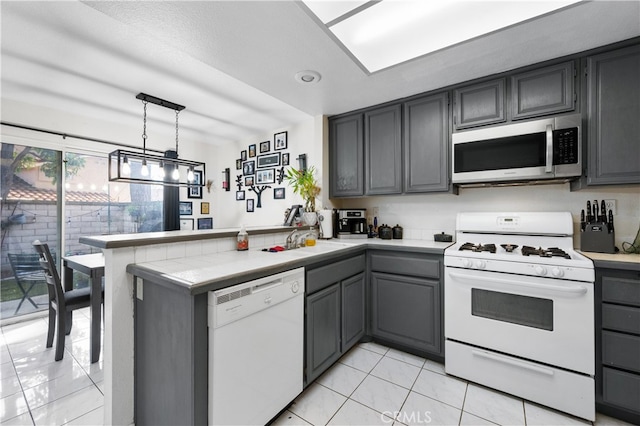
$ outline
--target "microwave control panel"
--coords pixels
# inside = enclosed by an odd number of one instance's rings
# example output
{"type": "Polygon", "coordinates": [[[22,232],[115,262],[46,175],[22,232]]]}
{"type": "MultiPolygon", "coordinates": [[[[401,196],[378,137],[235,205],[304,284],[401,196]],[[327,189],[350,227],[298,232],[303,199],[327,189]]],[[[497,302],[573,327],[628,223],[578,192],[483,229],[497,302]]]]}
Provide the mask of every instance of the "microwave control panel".
{"type": "Polygon", "coordinates": [[[572,128],[553,131],[553,165],[568,164],[576,164],[579,160],[579,151],[578,147],[580,142],[578,139],[578,128],[572,128]]]}

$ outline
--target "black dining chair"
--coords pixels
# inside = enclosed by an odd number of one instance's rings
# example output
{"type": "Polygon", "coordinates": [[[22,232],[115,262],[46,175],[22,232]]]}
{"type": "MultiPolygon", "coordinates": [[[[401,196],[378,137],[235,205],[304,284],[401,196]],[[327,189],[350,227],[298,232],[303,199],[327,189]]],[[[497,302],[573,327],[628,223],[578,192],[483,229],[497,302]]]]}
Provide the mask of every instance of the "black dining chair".
{"type": "Polygon", "coordinates": [[[58,361],[62,359],[64,354],[65,336],[70,333],[72,326],[71,315],[66,315],[74,310],[90,306],[90,288],[88,287],[64,291],[62,285],[53,257],[47,244],[36,240],[33,245],[39,256],[40,265],[44,271],[45,279],[48,285],[49,301],[49,323],[46,347],[52,347],[57,322],[57,338],[56,345],[55,360],[58,361]]]}

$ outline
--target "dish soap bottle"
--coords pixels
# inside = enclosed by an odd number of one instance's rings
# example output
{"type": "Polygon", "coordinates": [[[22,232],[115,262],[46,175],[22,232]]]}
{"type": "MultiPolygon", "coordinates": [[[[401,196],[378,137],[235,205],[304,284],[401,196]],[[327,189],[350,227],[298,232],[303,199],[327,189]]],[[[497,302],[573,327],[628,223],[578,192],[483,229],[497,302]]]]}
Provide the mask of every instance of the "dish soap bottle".
{"type": "Polygon", "coordinates": [[[244,225],[243,224],[240,231],[237,235],[237,250],[240,251],[245,251],[249,249],[249,237],[244,225]]]}

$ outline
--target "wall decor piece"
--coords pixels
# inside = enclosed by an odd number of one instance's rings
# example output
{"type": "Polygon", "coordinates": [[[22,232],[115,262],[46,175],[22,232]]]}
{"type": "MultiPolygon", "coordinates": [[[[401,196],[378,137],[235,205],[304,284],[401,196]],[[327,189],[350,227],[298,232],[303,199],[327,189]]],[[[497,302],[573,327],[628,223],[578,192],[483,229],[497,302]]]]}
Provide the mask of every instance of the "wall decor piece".
{"type": "Polygon", "coordinates": [[[285,199],[285,188],[283,187],[279,187],[281,188],[274,188],[274,199],[285,199]]]}
{"type": "Polygon", "coordinates": [[[236,200],[238,201],[245,200],[245,191],[241,190],[237,190],[239,191],[236,191],[236,200]]]}
{"type": "Polygon", "coordinates": [[[261,199],[262,192],[263,192],[267,189],[272,187],[270,186],[267,185],[263,186],[253,186],[249,189],[256,193],[257,197],[256,209],[257,208],[262,208],[261,199]]]}
{"type": "Polygon", "coordinates": [[[256,155],[256,145],[254,144],[250,144],[252,145],[249,145],[248,153],[249,157],[255,157],[256,155]]]}
{"type": "Polygon", "coordinates": [[[265,170],[258,170],[256,173],[256,184],[264,184],[275,183],[275,169],[267,169],[265,170]]]}
{"type": "Polygon", "coordinates": [[[242,168],[242,159],[237,159],[236,162],[236,170],[241,170],[242,168]]]}
{"type": "MultiPolygon", "coordinates": [[[[230,168],[225,168],[222,173],[223,175],[222,184],[222,188],[226,191],[230,191],[230,168]]],[[[210,189],[210,184],[209,187],[210,189]]]]}
{"type": "Polygon", "coordinates": [[[284,130],[284,132],[274,134],[274,150],[282,150],[287,149],[287,136],[288,132],[284,130]]]}
{"type": "Polygon", "coordinates": [[[179,204],[179,213],[181,216],[184,215],[191,215],[193,214],[192,209],[192,202],[180,201],[179,204]]]}
{"type": "Polygon", "coordinates": [[[246,211],[249,212],[254,212],[254,199],[247,199],[246,202],[246,211]]]}
{"type": "Polygon", "coordinates": [[[210,203],[208,202],[201,202],[201,214],[209,214],[210,207],[210,203]]]}
{"type": "Polygon", "coordinates": [[[265,141],[260,143],[260,153],[265,153],[270,151],[270,141],[265,141]]]}
{"type": "Polygon", "coordinates": [[[282,156],[282,165],[285,166],[289,165],[290,158],[290,154],[288,153],[283,153],[282,156]]]}
{"type": "Polygon", "coordinates": [[[241,153],[241,159],[242,161],[246,161],[247,159],[247,152],[246,150],[242,150],[241,153]]]}
{"type": "Polygon", "coordinates": [[[244,184],[246,187],[253,186],[254,184],[254,176],[248,176],[244,178],[244,184]]]}
{"type": "Polygon", "coordinates": [[[194,186],[189,186],[187,189],[187,198],[195,198],[202,199],[202,186],[198,186],[202,183],[202,175],[203,177],[202,171],[197,171],[197,169],[194,173],[194,186]]]}
{"type": "Polygon", "coordinates": [[[198,228],[199,230],[204,229],[212,229],[213,227],[213,225],[212,218],[198,218],[198,228]]]}
{"type": "Polygon", "coordinates": [[[236,180],[236,184],[238,192],[239,191],[242,189],[243,183],[243,176],[241,175],[237,175],[236,180]]]}
{"type": "Polygon", "coordinates": [[[284,167],[280,167],[278,171],[277,182],[279,185],[282,184],[283,181],[285,177],[285,169],[284,167]]]}
{"type": "Polygon", "coordinates": [[[245,176],[248,175],[254,175],[255,173],[255,161],[247,161],[243,163],[243,173],[245,176]]]}
{"type": "Polygon", "coordinates": [[[188,218],[186,219],[180,219],[180,230],[193,230],[194,228],[194,219],[192,218],[188,218]]]}
{"type": "Polygon", "coordinates": [[[257,157],[257,168],[263,168],[279,166],[280,164],[281,155],[278,151],[278,153],[273,153],[269,154],[261,155],[257,157]]]}

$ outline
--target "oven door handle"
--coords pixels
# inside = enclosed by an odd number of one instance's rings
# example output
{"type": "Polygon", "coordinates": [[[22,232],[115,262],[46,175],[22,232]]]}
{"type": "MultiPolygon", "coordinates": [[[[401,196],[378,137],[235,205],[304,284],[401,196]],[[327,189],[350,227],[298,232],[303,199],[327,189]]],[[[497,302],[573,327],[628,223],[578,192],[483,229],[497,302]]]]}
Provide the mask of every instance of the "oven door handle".
{"type": "Polygon", "coordinates": [[[533,284],[497,278],[487,278],[483,277],[466,275],[453,272],[447,273],[453,278],[473,284],[478,282],[495,283],[505,284],[511,286],[517,286],[529,289],[546,290],[573,296],[579,296],[584,294],[588,291],[587,287],[580,285],[573,285],[561,286],[545,284],[533,284]]]}
{"type": "Polygon", "coordinates": [[[546,125],[546,162],[545,173],[549,173],[553,172],[553,129],[551,125],[546,125]]]}
{"type": "Polygon", "coordinates": [[[479,357],[484,358],[511,365],[521,368],[529,370],[546,375],[550,376],[554,376],[554,371],[550,369],[535,365],[519,360],[511,358],[504,357],[499,355],[488,352],[473,349],[472,354],[479,357]]]}

